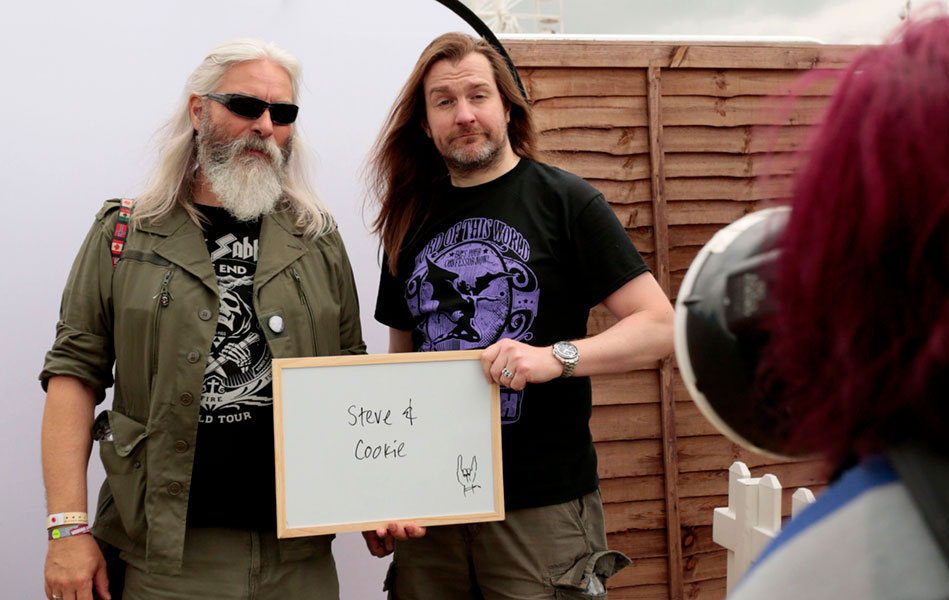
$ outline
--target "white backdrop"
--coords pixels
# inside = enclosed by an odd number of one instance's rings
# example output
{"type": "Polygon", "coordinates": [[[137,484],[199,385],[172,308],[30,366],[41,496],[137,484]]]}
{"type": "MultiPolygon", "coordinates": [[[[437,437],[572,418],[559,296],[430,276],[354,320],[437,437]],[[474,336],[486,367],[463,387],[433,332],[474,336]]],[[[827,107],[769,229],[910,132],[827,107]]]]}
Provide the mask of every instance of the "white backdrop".
{"type": "MultiPolygon", "coordinates": [[[[298,132],[316,152],[313,171],[317,187],[337,218],[355,270],[360,297],[364,335],[373,354],[386,351],[387,332],[371,318],[379,273],[375,239],[370,236],[362,210],[364,194],[359,172],[385,114],[423,47],[435,36],[449,30],[472,32],[460,18],[434,0],[300,0],[268,1],[99,0],[95,2],[37,1],[3,4],[4,35],[0,37],[4,84],[0,93],[4,143],[0,147],[0,189],[4,195],[0,234],[4,260],[0,312],[5,343],[0,350],[0,372],[6,394],[0,426],[3,491],[0,514],[4,539],[0,553],[2,598],[38,598],[43,596],[42,574],[46,548],[44,521],[46,512],[40,461],[40,426],[44,396],[36,378],[53,337],[63,283],[79,245],[104,199],[137,194],[156,158],[155,132],[169,118],[181,94],[185,79],[213,45],[235,37],[255,37],[274,41],[299,56],[305,73],[298,132]]],[[[388,562],[369,557],[359,534],[345,534],[334,543],[343,599],[382,598],[382,579],[388,562]]],[[[90,512],[103,476],[95,448],[90,463],[90,512]]]]}

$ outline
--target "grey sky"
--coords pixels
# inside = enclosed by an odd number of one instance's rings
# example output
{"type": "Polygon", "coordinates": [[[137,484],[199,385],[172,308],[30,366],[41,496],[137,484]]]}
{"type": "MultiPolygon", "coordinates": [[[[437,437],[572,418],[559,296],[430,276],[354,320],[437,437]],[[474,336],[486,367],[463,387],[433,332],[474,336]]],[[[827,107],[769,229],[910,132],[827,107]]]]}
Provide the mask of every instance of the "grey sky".
{"type": "MultiPolygon", "coordinates": [[[[872,43],[882,41],[887,33],[900,23],[899,16],[906,0],[585,0],[563,0],[564,33],[573,34],[641,35],[796,36],[815,38],[828,43],[872,43]]],[[[513,12],[535,13],[535,0],[514,1],[513,12]]],[[[539,0],[541,12],[559,12],[559,0],[539,0]]],[[[522,20],[526,31],[533,31],[533,20],[522,20]]],[[[947,0],[928,3],[946,10],[947,0]]],[[[913,9],[927,4],[921,0],[913,0],[913,9]]],[[[476,0],[468,0],[469,5],[474,5],[476,0]]]]}

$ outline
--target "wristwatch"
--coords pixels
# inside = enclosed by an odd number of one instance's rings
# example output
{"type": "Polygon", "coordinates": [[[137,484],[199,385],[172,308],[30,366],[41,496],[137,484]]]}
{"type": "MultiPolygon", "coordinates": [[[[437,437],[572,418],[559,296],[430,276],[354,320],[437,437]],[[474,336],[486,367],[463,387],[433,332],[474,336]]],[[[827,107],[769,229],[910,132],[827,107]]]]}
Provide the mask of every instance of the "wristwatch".
{"type": "Polygon", "coordinates": [[[573,343],[566,341],[561,341],[553,344],[553,354],[564,366],[561,377],[565,378],[571,376],[578,362],[579,358],[578,350],[573,343]]]}

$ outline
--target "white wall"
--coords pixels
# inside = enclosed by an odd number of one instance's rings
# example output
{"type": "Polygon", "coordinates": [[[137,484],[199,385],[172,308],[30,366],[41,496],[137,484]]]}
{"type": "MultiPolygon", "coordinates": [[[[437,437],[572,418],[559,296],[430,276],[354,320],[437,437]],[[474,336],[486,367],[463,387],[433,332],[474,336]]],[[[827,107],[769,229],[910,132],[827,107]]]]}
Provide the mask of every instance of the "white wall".
{"type": "MultiPolygon", "coordinates": [[[[43,595],[45,501],[41,473],[39,436],[44,396],[36,378],[53,337],[62,287],[78,246],[105,198],[136,195],[156,157],[154,133],[172,113],[187,76],[213,45],[231,38],[249,36],[275,41],[300,57],[305,70],[298,130],[315,150],[314,180],[337,218],[354,266],[361,300],[364,332],[371,353],[385,352],[387,332],[371,318],[378,278],[375,239],[370,237],[362,214],[363,192],[358,173],[385,114],[423,47],[436,35],[451,30],[472,32],[460,18],[433,0],[290,0],[265,2],[248,0],[58,2],[38,0],[3,4],[0,43],[3,83],[0,93],[3,141],[0,145],[0,189],[3,193],[0,238],[3,256],[0,317],[6,343],[0,350],[0,370],[5,398],[0,426],[2,495],[0,517],[5,540],[0,546],[0,578],[3,598],[37,598],[43,595]]],[[[344,599],[381,598],[382,579],[387,562],[369,557],[358,534],[346,534],[334,544],[344,599]]],[[[90,465],[90,512],[103,475],[95,450],[90,465]]]]}

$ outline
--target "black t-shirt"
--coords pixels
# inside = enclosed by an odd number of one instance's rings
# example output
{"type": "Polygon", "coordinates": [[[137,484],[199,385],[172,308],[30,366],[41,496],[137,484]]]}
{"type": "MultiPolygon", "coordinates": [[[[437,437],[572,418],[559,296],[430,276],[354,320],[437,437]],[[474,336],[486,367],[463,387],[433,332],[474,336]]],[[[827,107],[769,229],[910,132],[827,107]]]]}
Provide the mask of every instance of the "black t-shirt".
{"type": "Polygon", "coordinates": [[[217,278],[220,301],[217,326],[205,371],[200,410],[200,417],[188,513],[188,526],[195,527],[274,528],[276,523],[271,355],[253,307],[253,283],[257,262],[260,221],[240,222],[222,208],[201,206],[201,211],[211,223],[205,227],[205,238],[217,278]]]}
{"type": "MultiPolygon", "coordinates": [[[[537,347],[584,337],[590,308],[648,269],[602,195],[578,176],[523,158],[513,170],[486,184],[458,189],[447,181],[436,190],[435,212],[402,248],[396,278],[383,263],[375,319],[389,327],[412,331],[414,351],[433,351],[484,348],[505,336],[537,347]]],[[[555,504],[576,498],[597,488],[596,457],[589,428],[592,405],[589,377],[575,377],[528,385],[524,391],[501,389],[505,505],[511,509],[555,504]]]]}

